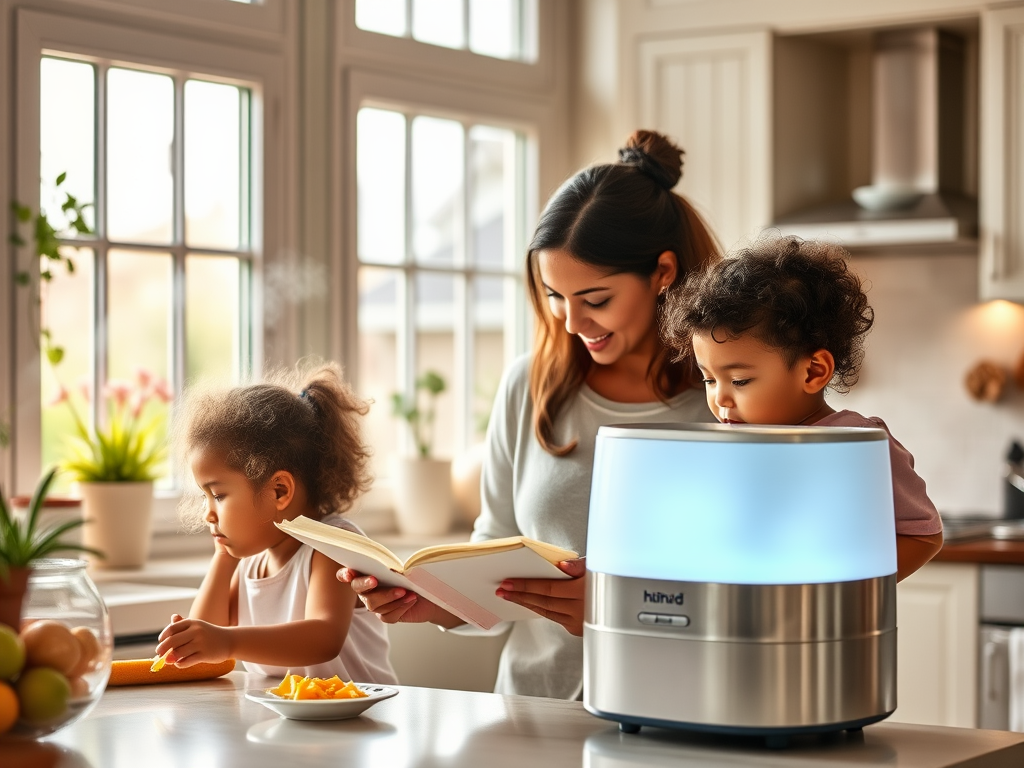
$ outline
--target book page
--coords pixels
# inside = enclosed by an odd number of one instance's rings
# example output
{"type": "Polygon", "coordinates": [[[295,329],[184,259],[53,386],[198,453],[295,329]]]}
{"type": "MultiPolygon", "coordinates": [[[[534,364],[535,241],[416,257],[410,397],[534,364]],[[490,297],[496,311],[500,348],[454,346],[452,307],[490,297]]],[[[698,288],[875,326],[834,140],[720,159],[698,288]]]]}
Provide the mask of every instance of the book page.
{"type": "Polygon", "coordinates": [[[348,553],[357,553],[377,561],[391,570],[398,572],[404,570],[403,565],[399,558],[383,545],[365,536],[301,516],[291,520],[275,524],[279,529],[326,554],[338,563],[354,568],[355,566],[332,556],[315,545],[313,541],[330,545],[348,553]]]}
{"type": "Polygon", "coordinates": [[[542,557],[552,563],[578,558],[578,553],[545,543],[520,536],[486,540],[435,545],[419,549],[404,562],[404,570],[430,563],[459,558],[480,556],[498,552],[527,547],[533,550],[542,557]]]}
{"type": "Polygon", "coordinates": [[[535,612],[496,596],[495,592],[501,582],[508,578],[535,578],[568,579],[568,575],[528,547],[518,547],[511,550],[499,551],[480,556],[444,560],[418,566],[407,573],[411,581],[418,584],[418,575],[422,570],[462,596],[444,595],[448,604],[459,609],[457,615],[485,629],[489,629],[488,623],[475,620],[472,606],[460,604],[463,600],[478,606],[498,619],[511,621],[541,618],[535,612]]]}

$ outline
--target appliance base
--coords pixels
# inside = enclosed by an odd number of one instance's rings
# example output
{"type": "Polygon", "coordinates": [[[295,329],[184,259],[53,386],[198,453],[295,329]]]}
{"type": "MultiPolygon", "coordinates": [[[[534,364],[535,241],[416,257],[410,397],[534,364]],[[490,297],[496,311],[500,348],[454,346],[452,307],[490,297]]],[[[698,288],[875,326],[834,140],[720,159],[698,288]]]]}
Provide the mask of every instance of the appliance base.
{"type": "Polygon", "coordinates": [[[586,710],[597,717],[617,722],[622,733],[633,734],[638,733],[643,726],[689,731],[708,734],[734,736],[763,737],[768,748],[784,748],[788,746],[790,737],[860,730],[869,725],[879,722],[892,715],[895,710],[852,721],[836,723],[789,727],[740,727],[691,723],[642,717],[635,717],[600,711],[585,705],[586,710]]]}

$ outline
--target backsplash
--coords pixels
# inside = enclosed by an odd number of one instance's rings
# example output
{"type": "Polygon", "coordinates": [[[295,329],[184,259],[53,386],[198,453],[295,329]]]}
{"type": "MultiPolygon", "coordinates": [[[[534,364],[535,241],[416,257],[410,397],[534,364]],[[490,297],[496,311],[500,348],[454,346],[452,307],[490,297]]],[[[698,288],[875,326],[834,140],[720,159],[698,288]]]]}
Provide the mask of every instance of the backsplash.
{"type": "Polygon", "coordinates": [[[828,402],[837,409],[847,408],[884,419],[895,436],[915,457],[917,469],[926,482],[931,497],[943,515],[995,514],[1002,511],[1002,462],[1012,438],[1024,438],[1024,394],[1011,381],[1002,400],[994,405],[972,401],[963,384],[967,371],[981,359],[989,359],[1012,372],[1024,349],[1024,306],[1007,302],[978,303],[978,264],[976,256],[951,255],[935,256],[874,255],[853,257],[852,267],[863,277],[877,318],[866,343],[866,356],[859,382],[847,396],[832,395],[828,402]]]}

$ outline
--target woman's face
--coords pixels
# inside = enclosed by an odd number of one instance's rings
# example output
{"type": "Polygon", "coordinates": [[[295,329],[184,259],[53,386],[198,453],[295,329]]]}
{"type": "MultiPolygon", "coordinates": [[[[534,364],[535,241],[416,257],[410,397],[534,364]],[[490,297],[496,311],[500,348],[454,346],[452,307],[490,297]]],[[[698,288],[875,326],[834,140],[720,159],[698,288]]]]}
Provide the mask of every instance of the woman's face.
{"type": "Polygon", "coordinates": [[[630,354],[652,355],[658,344],[655,311],[659,292],[675,278],[675,256],[670,252],[662,253],[656,272],[649,278],[630,273],[608,274],[602,269],[577,259],[564,250],[540,250],[537,255],[540,276],[552,315],[563,323],[567,332],[579,337],[596,363],[610,366],[630,354]]]}

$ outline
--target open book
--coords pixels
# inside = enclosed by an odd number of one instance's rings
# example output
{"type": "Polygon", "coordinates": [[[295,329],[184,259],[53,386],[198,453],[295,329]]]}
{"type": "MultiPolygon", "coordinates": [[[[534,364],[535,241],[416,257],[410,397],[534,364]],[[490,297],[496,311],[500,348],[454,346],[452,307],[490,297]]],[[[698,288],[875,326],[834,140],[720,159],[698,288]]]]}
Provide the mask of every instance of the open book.
{"type": "Polygon", "coordinates": [[[404,562],[380,543],[356,533],[301,516],[278,524],[278,528],[342,565],[366,575],[373,575],[382,586],[401,587],[417,593],[439,605],[465,621],[482,629],[489,629],[502,620],[538,619],[538,614],[524,607],[497,597],[495,592],[501,582],[508,578],[526,578],[565,579],[569,577],[554,564],[579,557],[575,552],[524,537],[518,537],[431,546],[417,551],[404,562]]]}

